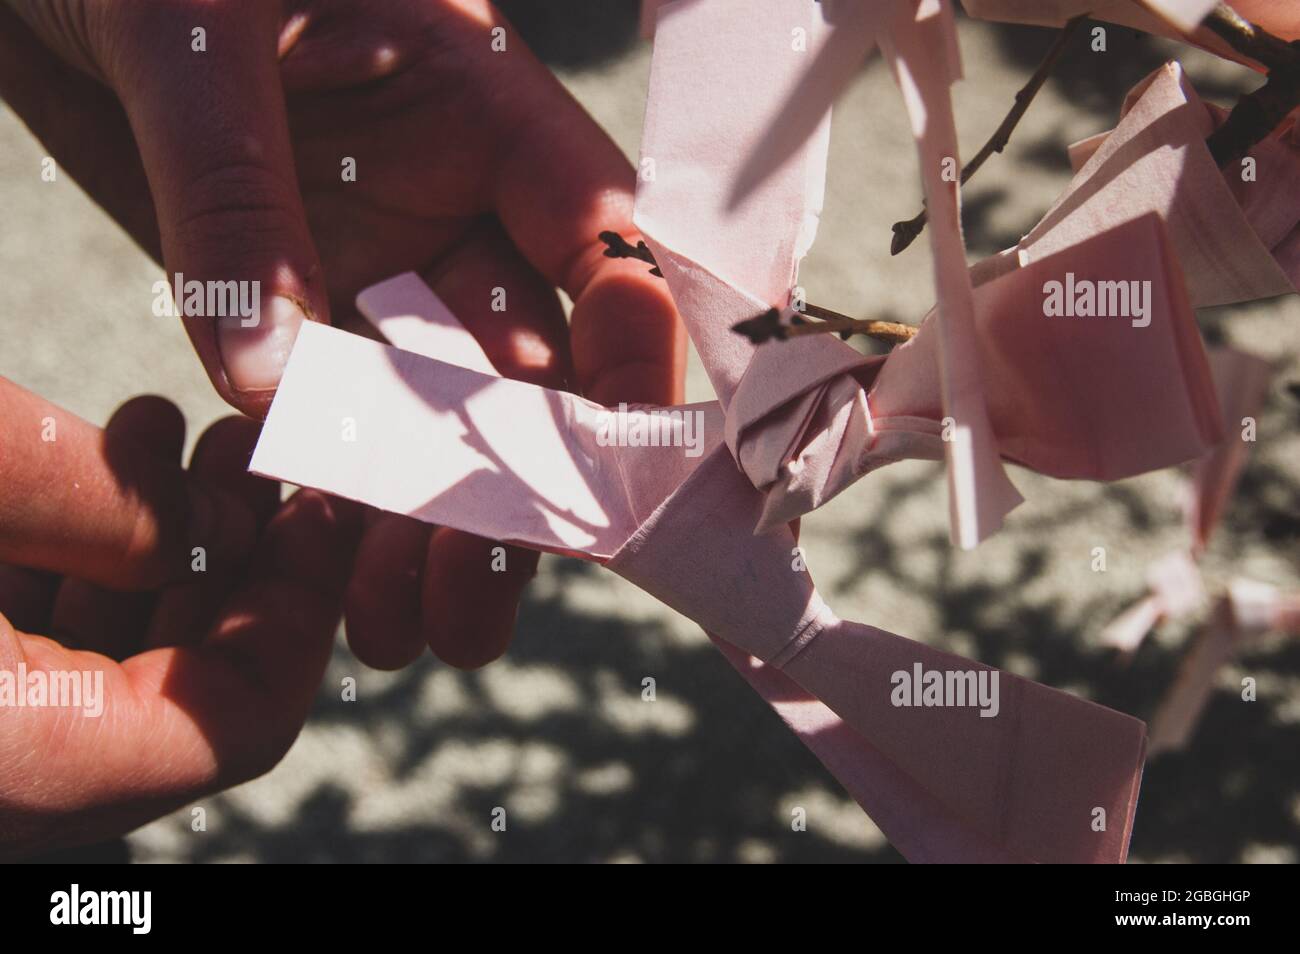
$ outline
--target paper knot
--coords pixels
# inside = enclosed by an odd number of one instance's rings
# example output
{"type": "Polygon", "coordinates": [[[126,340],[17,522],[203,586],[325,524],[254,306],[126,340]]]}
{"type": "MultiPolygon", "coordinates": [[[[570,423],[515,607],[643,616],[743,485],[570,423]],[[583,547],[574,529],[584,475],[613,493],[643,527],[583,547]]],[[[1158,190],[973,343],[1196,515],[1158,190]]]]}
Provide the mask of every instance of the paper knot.
{"type": "Polygon", "coordinates": [[[824,632],[835,625],[839,619],[815,591],[801,625],[787,643],[765,662],[777,669],[782,669],[806,649],[824,632]]]}

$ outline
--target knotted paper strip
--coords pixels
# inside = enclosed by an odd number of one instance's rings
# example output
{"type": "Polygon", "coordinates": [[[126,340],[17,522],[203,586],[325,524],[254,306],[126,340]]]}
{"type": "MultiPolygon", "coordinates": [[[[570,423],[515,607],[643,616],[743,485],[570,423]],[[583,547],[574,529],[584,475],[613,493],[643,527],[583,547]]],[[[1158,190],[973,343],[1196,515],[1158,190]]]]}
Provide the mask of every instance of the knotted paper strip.
{"type": "MultiPolygon", "coordinates": [[[[776,347],[757,347],[729,329],[733,324],[786,300],[801,251],[810,243],[824,177],[824,135],[831,102],[875,35],[908,37],[916,61],[944,38],[939,16],[927,28],[881,19],[890,5],[841,12],[833,29],[813,18],[809,65],[744,72],[746,62],[782,63],[791,59],[783,30],[743,30],[741,55],[693,68],[701,38],[716,35],[698,20],[703,6],[668,5],[662,13],[642,158],[655,161],[655,181],[640,186],[636,217],[660,261],[726,413],[726,442],[753,484],[768,495],[758,530],[769,529],[820,506],[876,465],[894,456],[933,457],[951,453],[963,432],[944,395],[979,390],[980,414],[996,433],[976,443],[1055,475],[1107,479],[1197,457],[1216,439],[1213,410],[1198,414],[1208,441],[1176,458],[1154,453],[1144,461],[1140,446],[1158,432],[1141,414],[1126,426],[1122,412],[1108,417],[1139,446],[1113,455],[1128,460],[1129,469],[1068,467],[1023,457],[1007,446],[1004,419],[1029,404],[996,409],[984,377],[978,370],[989,355],[966,340],[963,320],[923,324],[927,364],[940,372],[925,383],[942,403],[925,407],[924,421],[911,428],[899,409],[869,407],[868,389],[879,363],[828,337],[795,339],[776,347]],[[720,95],[727,107],[715,113],[697,104],[720,95]],[[945,417],[950,421],[947,443],[937,440],[945,417]],[[945,365],[945,353],[965,356],[945,365]]],[[[974,281],[975,325],[991,313],[982,284],[1010,270],[1067,249],[1098,248],[1093,236],[1155,212],[1176,228],[1176,248],[1190,267],[1199,304],[1275,295],[1291,287],[1199,143],[1190,161],[1163,143],[1172,112],[1177,143],[1204,137],[1209,118],[1191,103],[1176,66],[1148,81],[1142,109],[1129,112],[1104,152],[1095,146],[1091,166],[1020,246],[964,273],[956,264],[936,274],[957,315],[964,314],[965,286],[974,281]],[[1215,222],[1213,246],[1201,237],[1209,218],[1215,222]]],[[[1200,346],[1179,278],[1155,295],[1155,307],[1169,312],[1189,354],[1200,346]]],[[[1187,378],[1164,381],[1174,394],[1195,394],[1194,404],[1214,404],[1205,373],[1183,361],[1174,364],[1187,378]]],[[[958,455],[969,464],[949,469],[953,498],[970,500],[976,486],[998,487],[998,480],[968,482],[976,458],[958,455]]],[[[1042,310],[1041,286],[1022,276],[1015,308],[1029,326],[1042,310]]],[[[1100,335],[1114,341],[1116,350],[1153,343],[1094,323],[1078,327],[1081,342],[1100,335]]],[[[997,362],[991,376],[1022,376],[1035,366],[1030,328],[1016,368],[997,362]]],[[[1074,446],[1099,462],[1116,437],[1098,425],[1092,439],[1074,446]]],[[[947,89],[905,95],[920,114],[929,99],[947,107],[947,89]]],[[[954,261],[956,226],[932,229],[954,261]]],[[[905,74],[907,57],[893,53],[905,92],[916,84],[905,74]]],[[[1046,392],[1022,390],[1015,398],[1071,393],[1056,387],[1046,392]]],[[[1063,270],[1080,274],[1086,263],[1076,255],[1063,270]]],[[[725,3],[708,7],[719,21],[728,14],[725,3]]],[[[906,366],[907,347],[896,350],[895,367],[906,366]]],[[[1093,268],[1097,282],[1115,277],[1093,268]]],[[[1149,274],[1170,274],[1165,264],[1149,274]]],[[[938,167],[935,154],[923,166],[938,167]]]]}
{"type": "MultiPolygon", "coordinates": [[[[975,707],[898,707],[891,700],[896,672],[993,672],[981,665],[870,627],[837,619],[818,595],[806,570],[792,570],[793,537],[786,526],[756,537],[752,527],[764,502],[719,440],[695,462],[666,448],[635,448],[656,455],[634,483],[621,455],[633,449],[591,441],[591,419],[605,411],[581,398],[455,366],[311,323],[301,330],[251,465],[253,471],[474,533],[600,561],[703,625],[736,664],[877,820],[900,851],[919,860],[1122,861],[1126,850],[1142,762],[1145,729],[1139,721],[1006,673],[999,673],[997,716],[985,719],[975,707]],[[1108,820],[1106,831],[1093,830],[1098,808],[1108,820]],[[345,419],[357,440],[341,440],[345,419]]],[[[416,347],[413,318],[427,317],[440,346],[446,346],[446,310],[408,275],[360,297],[376,327],[399,328],[409,347],[416,347]]],[[[474,362],[477,351],[466,341],[450,349],[474,362]]]]}
{"type": "Polygon", "coordinates": [[[1156,70],[1128,94],[1117,129],[1074,145],[1070,155],[1077,172],[1066,191],[1016,248],[1022,262],[1051,253],[1130,218],[1154,212],[1165,220],[1184,272],[1194,308],[1267,298],[1295,292],[1300,278],[1300,152],[1291,129],[1285,136],[1263,141],[1251,153],[1258,160],[1255,182],[1242,182],[1239,174],[1227,178],[1215,165],[1204,140],[1222,120],[1222,113],[1210,110],[1201,102],[1178,63],[1172,61],[1156,70]]]}
{"type": "Polygon", "coordinates": [[[843,443],[860,444],[867,434],[861,388],[842,375],[863,361],[851,347],[830,338],[795,341],[778,356],[755,346],[730,330],[737,322],[791,303],[798,264],[813,242],[824,189],[831,105],[878,38],[899,84],[917,142],[935,265],[941,392],[945,416],[952,418],[951,439],[941,445],[947,457],[953,540],[968,548],[998,528],[1005,513],[1021,500],[1000,466],[986,410],[974,330],[974,305],[961,236],[957,183],[944,172],[960,162],[948,88],[961,74],[950,7],[941,0],[899,0],[874,4],[821,4],[808,0],[713,0],[670,3],[659,8],[641,163],[656,170],[639,182],[635,220],[656,257],[728,418],[728,445],[756,488],[776,492],[758,524],[762,531],[821,504],[845,485],[812,486],[790,454],[812,421],[830,426],[814,450],[822,467],[843,443]],[[770,361],[799,363],[805,376],[771,375],[770,361]],[[725,36],[726,56],[717,52],[725,36]]]}
{"type": "MultiPolygon", "coordinates": [[[[1254,178],[1243,178],[1235,166],[1217,170],[1203,140],[1226,117],[1224,110],[1202,103],[1178,63],[1165,64],[1127,94],[1118,128],[1075,144],[1069,151],[1076,176],[1065,194],[1015,250],[1018,262],[1031,261],[1135,215],[1159,214],[1169,226],[1171,240],[1184,267],[1192,302],[1198,307],[1264,298],[1293,292],[1300,284],[1300,142],[1294,123],[1253,147],[1249,155],[1255,161],[1254,178]]],[[[1226,434],[1196,461],[1185,507],[1191,549],[1170,554],[1153,565],[1148,575],[1149,593],[1103,629],[1100,641],[1131,654],[1161,621],[1192,615],[1205,604],[1205,588],[1197,562],[1237,483],[1249,446],[1238,433],[1246,417],[1257,417],[1263,406],[1271,371],[1265,360],[1230,349],[1216,349],[1209,355],[1226,434]]],[[[1194,637],[1193,648],[1157,716],[1159,748],[1180,748],[1190,736],[1220,667],[1249,633],[1239,622],[1245,616],[1272,621],[1255,629],[1286,628],[1287,595],[1248,581],[1237,581],[1214,605],[1211,621],[1194,637]],[[1246,613],[1236,605],[1243,594],[1268,593],[1269,612],[1246,613]]]]}
{"type": "Polygon", "coordinates": [[[1199,457],[1222,436],[1217,401],[1173,246],[1156,215],[1125,216],[1040,254],[1004,255],[968,274],[961,249],[956,190],[936,177],[936,159],[956,155],[947,85],[958,75],[949,10],[937,2],[836,6],[829,19],[809,0],[666,3],[660,11],[643,152],[656,174],[638,195],[637,214],[718,393],[719,401],[679,408],[630,408],[619,423],[704,420],[698,456],[610,439],[612,412],[576,396],[499,378],[472,339],[417,278],[402,275],[362,294],[358,306],[401,350],[314,324],[302,328],[252,463],[255,471],[472,533],[601,562],[697,622],[877,821],[901,852],[915,860],[1120,861],[1126,853],[1145,743],[1142,723],[1035,683],[998,672],[998,712],[990,719],[975,707],[898,705],[895,676],[932,671],[992,679],[987,667],[833,615],[792,557],[795,542],[785,523],[890,459],[951,455],[943,424],[980,419],[950,475],[957,526],[985,533],[1006,502],[979,462],[999,455],[1057,476],[1108,479],[1199,457]],[[813,239],[822,186],[830,104],[879,33],[918,134],[937,263],[938,310],[914,339],[885,358],[866,358],[832,338],[805,339],[756,347],[731,331],[733,323],[789,301],[797,264],[813,239]],[[1150,282],[1149,308],[1140,320],[1048,317],[1043,292],[1073,274],[1087,279],[1150,282]],[[808,39],[801,60],[790,59],[793,29],[808,39]]]}

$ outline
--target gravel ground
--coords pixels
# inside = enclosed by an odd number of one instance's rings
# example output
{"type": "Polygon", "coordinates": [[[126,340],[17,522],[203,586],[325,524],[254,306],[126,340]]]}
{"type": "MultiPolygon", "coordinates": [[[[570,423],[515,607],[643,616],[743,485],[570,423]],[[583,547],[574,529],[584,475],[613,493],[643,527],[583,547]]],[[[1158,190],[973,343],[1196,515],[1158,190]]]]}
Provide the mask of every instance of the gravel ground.
{"type": "MultiPolygon", "coordinates": [[[[507,658],[475,674],[460,674],[428,658],[396,675],[365,670],[340,640],[308,727],[283,763],[266,777],[204,802],[208,831],[192,832],[188,808],[129,835],[125,849],[138,861],[899,861],[881,833],[727,665],[696,627],[613,575],[574,560],[544,557],[507,658]],[[646,675],[657,679],[658,701],[642,703],[639,686],[646,675]],[[791,832],[791,808],[807,809],[808,831],[791,832]],[[509,811],[506,833],[489,827],[496,805],[509,811]],[[341,701],[341,681],[356,677],[358,700],[341,701]]],[[[1097,644],[1101,626],[1142,592],[1147,564],[1182,543],[1178,472],[1161,472],[1111,485],[1057,482],[1016,470],[1012,475],[1027,499],[1002,532],[970,554],[948,547],[942,473],[933,463],[906,463],[875,473],[803,522],[809,565],[836,611],[1149,718],[1186,647],[1189,625],[1164,626],[1127,665],[1097,644]],[[1091,572],[1092,547],[1107,547],[1108,572],[1091,572]]],[[[184,410],[194,436],[226,409],[211,392],[178,324],[150,316],[151,284],[161,273],[71,181],[40,182],[41,148],[12,114],[0,109],[0,372],[94,422],[142,390],[167,395],[184,410]]],[[[1300,843],[1300,644],[1274,638],[1254,645],[1227,668],[1191,748],[1148,762],[1132,847],[1134,861],[1296,861],[1300,843]],[[1259,679],[1259,702],[1242,704],[1233,688],[1246,673],[1259,679]]],[[[812,300],[845,312],[918,321],[933,301],[925,242],[891,260],[888,225],[915,212],[920,194],[914,155],[897,92],[879,61],[870,63],[836,109],[824,226],[801,275],[812,300]]],[[[1113,125],[1124,92],[1165,58],[1179,54],[1206,97],[1227,103],[1250,77],[1210,58],[1111,28],[1109,53],[1072,53],[1035,103],[1007,153],[992,160],[966,190],[968,242],[973,259],[1015,243],[1069,180],[1065,144],[1113,125]]],[[[1207,335],[1275,359],[1280,369],[1247,473],[1205,563],[1212,584],[1237,574],[1300,587],[1300,404],[1285,385],[1300,380],[1300,303],[1291,299],[1202,313],[1207,335]]],[[[630,156],[637,154],[650,48],[635,37],[635,3],[603,0],[539,3],[503,3],[525,35],[630,156]]],[[[961,23],[967,78],[956,90],[962,147],[971,154],[995,126],[1051,38],[1048,31],[961,23]]],[[[712,397],[698,362],[691,362],[689,398],[712,397]]]]}

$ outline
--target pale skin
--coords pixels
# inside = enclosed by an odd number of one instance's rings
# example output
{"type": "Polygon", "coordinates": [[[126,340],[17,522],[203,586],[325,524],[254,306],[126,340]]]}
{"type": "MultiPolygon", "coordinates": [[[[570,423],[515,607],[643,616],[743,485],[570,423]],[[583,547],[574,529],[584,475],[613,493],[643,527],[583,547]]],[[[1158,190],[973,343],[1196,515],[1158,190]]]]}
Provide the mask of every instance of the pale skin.
{"type": "MultiPolygon", "coordinates": [[[[0,93],[68,173],[172,274],[199,280],[259,280],[265,301],[259,328],[221,327],[206,317],[184,319],[198,355],[218,392],[249,416],[264,416],[301,315],[360,331],[352,303],[357,290],[400,271],[417,270],[476,336],[498,369],[507,376],[580,392],[601,403],[681,401],[686,339],[665,285],[639,263],[605,258],[597,234],[609,229],[637,242],[631,218],[635,171],[617,149],[485,0],[367,3],[317,0],[0,0],[0,93]],[[491,310],[495,288],[506,288],[507,310],[491,310]],[[355,160],[356,182],[343,182],[343,159],[355,160]],[[555,289],[575,302],[567,324],[555,289]],[[194,50],[196,27],[202,27],[205,53],[194,50]]],[[[345,599],[348,641],[361,660],[383,668],[400,668],[430,646],[445,662],[472,668],[499,656],[508,645],[523,588],[535,571],[537,554],[509,546],[506,573],[492,572],[493,541],[391,515],[370,514],[345,599]]]]}

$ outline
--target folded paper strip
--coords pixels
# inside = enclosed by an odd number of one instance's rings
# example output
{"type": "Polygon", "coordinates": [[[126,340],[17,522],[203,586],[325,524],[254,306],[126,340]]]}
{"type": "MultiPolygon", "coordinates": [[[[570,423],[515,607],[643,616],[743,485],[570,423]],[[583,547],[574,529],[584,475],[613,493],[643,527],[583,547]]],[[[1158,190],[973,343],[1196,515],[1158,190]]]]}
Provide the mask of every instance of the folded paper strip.
{"type": "Polygon", "coordinates": [[[713,383],[719,401],[679,408],[630,408],[629,416],[700,413],[706,438],[699,458],[670,447],[624,446],[604,440],[612,411],[573,395],[500,378],[468,334],[415,276],[400,276],[362,294],[357,304],[396,348],[311,323],[302,328],[252,462],[252,470],[435,523],[602,563],[697,622],[911,860],[1122,862],[1127,851],[1146,741],[1142,722],[1003,672],[998,716],[984,719],[974,707],[897,708],[891,701],[891,674],[913,670],[975,672],[988,667],[832,614],[801,565],[786,520],[819,505],[862,474],[895,458],[948,456],[955,537],[968,544],[993,529],[1013,499],[998,456],[1057,476],[1108,479],[1197,458],[1222,438],[1222,419],[1175,251],[1158,208],[1095,227],[1050,253],[1006,254],[968,272],[960,240],[956,188],[934,172],[943,156],[956,156],[947,86],[958,74],[949,9],[942,3],[818,4],[808,0],[678,0],[659,9],[644,151],[656,174],[639,192],[636,212],[713,383]],[[807,338],[755,348],[729,329],[737,321],[790,300],[798,262],[812,242],[824,175],[830,103],[877,38],[893,67],[919,139],[939,303],[916,337],[886,358],[867,358],[832,337],[807,338]],[[1048,318],[1043,285],[1067,274],[1153,282],[1151,321],[1048,318]],[[799,60],[790,60],[795,29],[808,40],[799,60]]]}
{"type": "Polygon", "coordinates": [[[1013,251],[1019,263],[1028,262],[1077,243],[1081,238],[1145,214],[1156,213],[1164,220],[1185,276],[1192,303],[1195,308],[1268,298],[1295,292],[1300,283],[1300,139],[1291,125],[1255,146],[1249,157],[1254,160],[1250,178],[1244,178],[1239,165],[1220,172],[1203,142],[1222,120],[1224,113],[1201,102],[1178,62],[1171,62],[1155,70],[1127,95],[1117,128],[1071,146],[1071,162],[1077,172],[1064,193],[1013,251]]]}
{"type": "MultiPolygon", "coordinates": [[[[1217,4],[1217,0],[962,0],[962,5],[969,15],[982,19],[1048,26],[1061,26],[1072,18],[1086,14],[1091,18],[1177,39],[1187,39],[1221,56],[1234,59],[1242,59],[1229,45],[1201,23],[1217,4]]],[[[1233,0],[1231,5],[1240,15],[1284,40],[1300,39],[1300,6],[1290,0],[1233,0]]]]}
{"type": "Polygon", "coordinates": [[[468,334],[449,348],[445,310],[415,276],[402,276],[364,294],[359,303],[379,328],[397,328],[410,352],[314,323],[302,328],[250,467],[256,472],[479,534],[599,561],[701,624],[745,676],[823,760],[905,855],[916,860],[1017,861],[1122,861],[1126,852],[1143,758],[1145,727],[1135,719],[1009,674],[1001,672],[999,715],[981,719],[978,708],[898,708],[891,704],[891,674],[921,665],[926,671],[981,671],[988,667],[873,628],[837,619],[818,595],[806,570],[793,568],[794,537],[786,526],[756,537],[751,530],[764,502],[717,439],[697,463],[670,448],[606,447],[594,438],[593,418],[606,411],[582,399],[425,357],[413,318],[427,318],[442,354],[481,366],[485,359],[468,334]],[[656,456],[633,468],[623,455],[632,451],[656,456]]]}
{"type": "MultiPolygon", "coordinates": [[[[961,5],[970,16],[989,20],[1045,26],[1061,26],[1074,17],[1086,15],[1092,18],[1175,38],[1183,38],[1189,35],[1216,52],[1227,52],[1227,48],[1205,31],[1197,29],[1205,17],[1217,5],[1218,0],[961,0],[961,5]]],[[[1233,0],[1232,6],[1241,16],[1285,40],[1300,39],[1300,5],[1291,0],[1233,0]]],[[[640,26],[642,37],[653,38],[658,8],[672,0],[642,0],[640,26]]],[[[822,0],[829,3],[853,3],[859,0],[822,0]]]]}
{"type": "Polygon", "coordinates": [[[895,76],[916,137],[934,262],[940,391],[950,437],[940,445],[947,462],[953,540],[968,548],[993,531],[1021,499],[1001,468],[987,412],[974,325],[975,306],[961,236],[957,182],[946,171],[959,155],[948,87],[961,76],[951,9],[943,0],[822,5],[811,0],[715,0],[666,4],[659,8],[641,157],[656,170],[639,181],[634,220],[653,250],[728,419],[727,442],[749,479],[769,496],[758,529],[768,529],[819,506],[850,483],[852,467],[826,465],[833,457],[852,461],[870,438],[862,387],[844,374],[862,360],[852,348],[832,338],[802,341],[778,354],[736,336],[731,326],[773,307],[789,306],[799,261],[813,243],[823,195],[832,103],[878,42],[895,76]],[[715,56],[719,36],[727,36],[728,56],[715,56]],[[805,374],[800,377],[785,371],[793,361],[805,374]]]}
{"type": "MultiPolygon", "coordinates": [[[[1253,300],[1294,292],[1300,285],[1300,140],[1294,120],[1251,149],[1251,175],[1239,174],[1246,165],[1217,169],[1203,140],[1225,117],[1223,109],[1202,103],[1178,63],[1169,63],[1153,72],[1127,95],[1118,128],[1074,144],[1069,151],[1076,178],[1042,221],[1008,256],[1023,264],[1057,252],[1098,228],[1110,227],[1128,217],[1154,213],[1162,217],[1184,271],[1192,304],[1199,307],[1253,300]]],[[[1237,432],[1244,417],[1256,417],[1262,408],[1271,371],[1262,359],[1230,349],[1214,349],[1210,361],[1227,433],[1195,461],[1186,507],[1190,546],[1155,561],[1148,574],[1148,594],[1110,623],[1100,634],[1102,643],[1133,653],[1153,628],[1165,620],[1183,618],[1199,612],[1209,600],[1197,561],[1238,480],[1249,446],[1237,432]]],[[[1209,619],[1196,634],[1178,677],[1158,708],[1152,724],[1151,752],[1179,748],[1187,742],[1223,663],[1251,636],[1268,630],[1295,630],[1293,606],[1297,597],[1249,580],[1238,580],[1212,601],[1209,619]],[[1235,606],[1241,599],[1250,599],[1253,611],[1235,606]]]]}
{"type": "MultiPolygon", "coordinates": [[[[919,433],[873,402],[870,383],[879,364],[829,336],[793,340],[776,347],[756,346],[731,331],[732,324],[789,301],[799,258],[812,242],[825,172],[825,134],[831,102],[876,37],[891,58],[918,125],[923,168],[939,169],[942,154],[956,154],[953,140],[944,136],[936,151],[926,145],[950,123],[947,89],[911,81],[906,64],[922,58],[908,44],[946,49],[942,16],[916,20],[853,8],[832,27],[813,30],[804,63],[775,68],[792,60],[786,29],[745,30],[743,56],[712,58],[700,47],[731,13],[725,3],[705,5],[668,4],[661,12],[642,153],[657,173],[639,186],[636,221],[651,243],[726,414],[726,441],[746,475],[768,497],[757,529],[766,530],[820,506],[904,445],[904,456],[947,456],[955,539],[967,546],[995,528],[1014,498],[985,458],[987,450],[1017,460],[1000,433],[984,379],[1006,368],[985,366],[990,338],[974,329],[992,310],[991,297],[1018,297],[1026,326],[1041,312],[1042,273],[1027,274],[986,289],[988,282],[1062,250],[1073,249],[1072,264],[1084,265],[1086,240],[1149,213],[1164,218],[1191,289],[1193,307],[1284,294],[1299,276],[1300,175],[1300,154],[1290,142],[1261,145],[1276,173],[1258,187],[1242,185],[1239,202],[1202,145],[1215,120],[1190,89],[1176,63],[1156,72],[1130,97],[1120,128],[1096,141],[1070,189],[1019,246],[976,266],[966,278],[954,201],[938,182],[927,188],[940,304],[926,321],[943,413],[930,414],[919,433]],[[783,236],[780,244],[754,242],[757,233],[783,236]],[[935,440],[944,419],[946,441],[935,440]],[[946,224],[936,209],[954,213],[946,224]]],[[[1173,278],[1153,299],[1165,318],[1194,339],[1194,323],[1173,278]]],[[[1128,471],[1042,468],[1057,475],[1107,480],[1178,461],[1153,452],[1151,459],[1132,458],[1128,471]]],[[[1173,391],[1209,393],[1208,374],[1193,368],[1185,386],[1171,380],[1173,391]]],[[[800,6],[773,0],[772,17],[800,6]]]]}
{"type": "MultiPolygon", "coordinates": [[[[1250,175],[1246,163],[1217,169],[1203,140],[1225,118],[1225,110],[1201,102],[1178,63],[1169,63],[1155,71],[1128,93],[1117,129],[1074,144],[1069,152],[1076,176],[1064,195],[1014,251],[1018,263],[1056,252],[1065,243],[1129,216],[1155,212],[1163,218],[1187,278],[1189,296],[1196,307],[1260,299],[1294,292],[1300,285],[1300,137],[1294,119],[1250,150],[1250,175]]],[[[1155,562],[1148,573],[1148,594],[1103,628],[1100,641],[1128,653],[1136,651],[1151,630],[1165,620],[1190,617],[1210,603],[1209,619],[1197,630],[1177,678],[1158,707],[1152,723],[1151,753],[1183,747],[1188,741],[1222,667],[1239,647],[1266,631],[1300,631],[1299,596],[1251,580],[1236,580],[1210,601],[1198,562],[1244,467],[1249,444],[1238,438],[1243,419],[1257,417],[1263,406],[1271,371],[1265,360],[1232,349],[1215,349],[1209,356],[1227,434],[1195,461],[1185,509],[1190,545],[1155,562]]],[[[1280,3],[1271,11],[1241,9],[1250,17],[1262,16],[1283,34],[1300,35],[1300,7],[1287,26],[1280,3]]]]}

